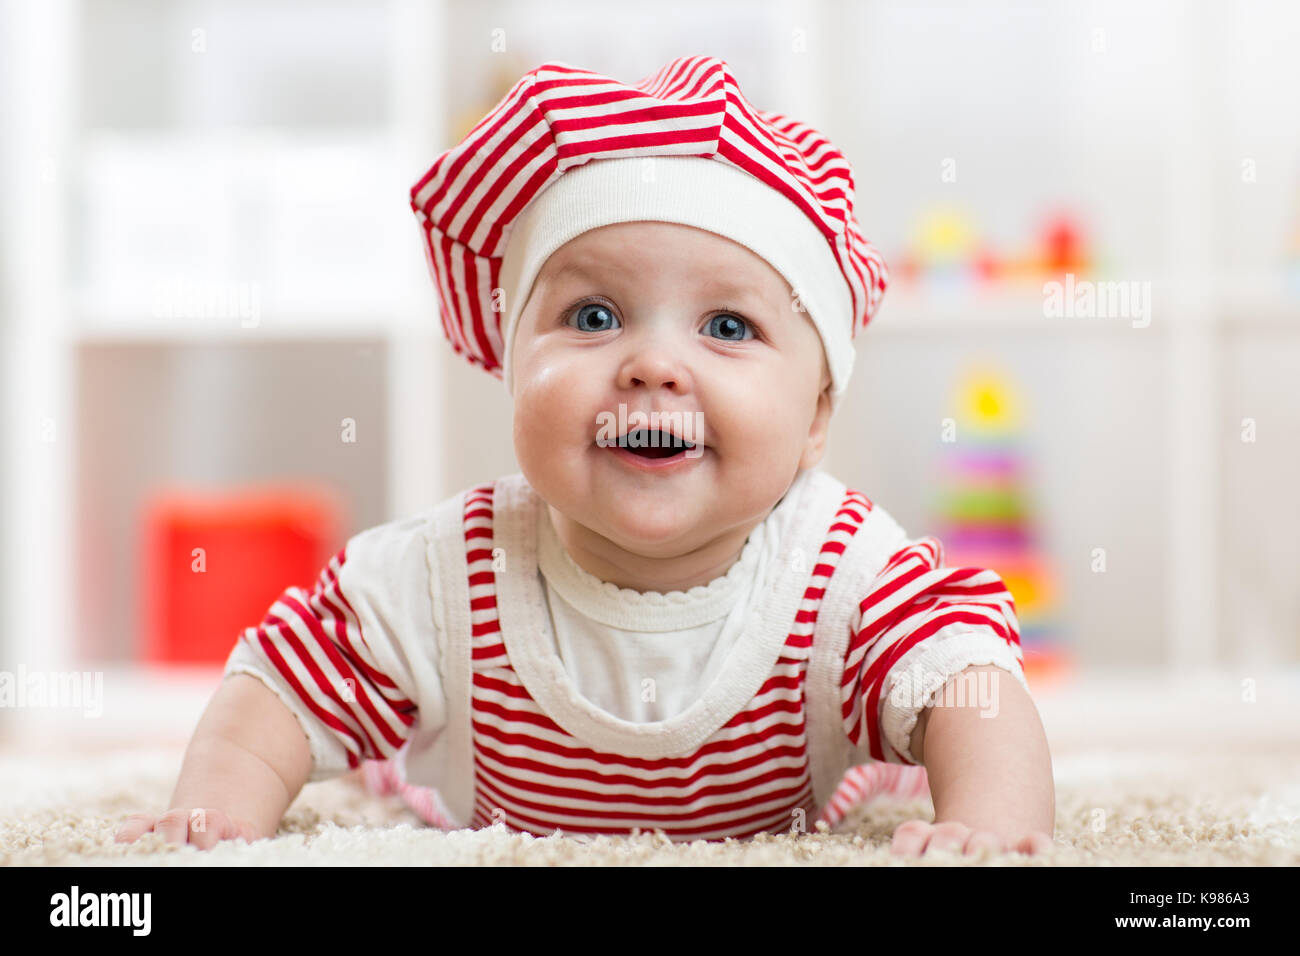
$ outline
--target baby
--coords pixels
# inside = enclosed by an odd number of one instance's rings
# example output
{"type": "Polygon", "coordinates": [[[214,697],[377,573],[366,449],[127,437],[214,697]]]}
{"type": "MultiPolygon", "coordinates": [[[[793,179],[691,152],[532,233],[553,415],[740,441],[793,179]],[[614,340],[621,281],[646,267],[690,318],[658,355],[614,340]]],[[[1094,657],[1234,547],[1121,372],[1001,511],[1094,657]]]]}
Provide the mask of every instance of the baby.
{"type": "Polygon", "coordinates": [[[893,833],[893,852],[1009,850],[1036,854],[1051,845],[1055,798],[1048,745],[1025,683],[1013,599],[994,571],[944,567],[936,538],[910,539],[881,507],[817,468],[853,363],[853,336],[871,318],[886,283],[884,266],[854,220],[852,170],[815,129],[749,105],[724,61],[689,56],[632,86],[557,62],[534,69],[411,190],[448,337],[456,350],[504,381],[513,401],[517,474],[469,487],[427,512],[363,531],[350,539],[309,590],[293,586],[235,643],[223,681],[195,730],[167,813],[133,815],[117,834],[125,842],[151,830],[205,849],[224,839],[270,837],[303,785],[367,766],[396,782],[428,822],[448,828],[501,825],[538,835],[663,832],[673,840],[741,838],[838,822],[855,800],[884,789],[908,794],[929,782],[935,821],[908,820],[893,833]]]}

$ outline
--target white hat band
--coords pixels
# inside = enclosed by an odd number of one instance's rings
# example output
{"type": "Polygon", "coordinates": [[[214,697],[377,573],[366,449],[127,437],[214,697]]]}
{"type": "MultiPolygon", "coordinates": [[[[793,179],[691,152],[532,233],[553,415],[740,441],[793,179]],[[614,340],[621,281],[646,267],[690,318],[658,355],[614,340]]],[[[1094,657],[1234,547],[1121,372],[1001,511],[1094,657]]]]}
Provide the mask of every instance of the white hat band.
{"type": "Polygon", "coordinates": [[[848,285],[825,238],[809,218],[784,196],[743,170],[712,159],[690,156],[597,159],[566,171],[536,197],[512,225],[501,266],[500,283],[505,295],[504,338],[504,383],[512,395],[513,344],[520,314],[525,308],[535,280],[547,259],[565,243],[592,229],[620,222],[657,221],[693,226],[731,239],[759,255],[784,277],[796,295],[791,311],[802,305],[820,336],[830,372],[833,405],[838,403],[851,374],[855,356],[851,332],[852,302],[848,285]]]}

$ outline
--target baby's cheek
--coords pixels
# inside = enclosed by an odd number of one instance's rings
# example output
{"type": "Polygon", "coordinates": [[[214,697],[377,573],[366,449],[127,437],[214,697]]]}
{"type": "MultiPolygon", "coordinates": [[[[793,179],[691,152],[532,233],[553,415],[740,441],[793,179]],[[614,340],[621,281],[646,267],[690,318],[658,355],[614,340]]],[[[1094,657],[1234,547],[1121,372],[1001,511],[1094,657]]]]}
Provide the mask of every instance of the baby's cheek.
{"type": "Polygon", "coordinates": [[[557,423],[553,420],[566,412],[562,398],[563,394],[553,373],[547,369],[543,369],[540,374],[530,376],[516,388],[515,401],[515,418],[533,427],[543,427],[549,419],[553,427],[557,423]]]}
{"type": "Polygon", "coordinates": [[[798,439],[801,424],[797,415],[795,403],[774,389],[768,393],[746,402],[737,427],[742,428],[749,443],[768,451],[785,446],[798,439]]]}
{"type": "Polygon", "coordinates": [[[595,422],[587,422],[588,414],[585,404],[575,388],[554,376],[542,375],[531,379],[515,396],[514,426],[516,447],[526,449],[537,455],[554,454],[564,447],[583,445],[595,439],[595,422]]]}

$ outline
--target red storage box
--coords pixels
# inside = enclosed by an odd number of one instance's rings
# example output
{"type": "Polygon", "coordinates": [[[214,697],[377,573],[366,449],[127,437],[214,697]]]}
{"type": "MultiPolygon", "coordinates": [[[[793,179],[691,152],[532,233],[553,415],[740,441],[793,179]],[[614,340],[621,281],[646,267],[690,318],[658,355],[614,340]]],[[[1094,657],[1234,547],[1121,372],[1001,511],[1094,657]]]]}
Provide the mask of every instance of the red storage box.
{"type": "Polygon", "coordinates": [[[344,510],[340,496],[327,486],[298,484],[254,485],[218,493],[172,490],[156,493],[144,509],[142,576],[143,662],[162,664],[217,665],[224,663],[243,629],[257,625],[285,588],[296,585],[311,588],[333,555],[343,546],[344,510]]]}

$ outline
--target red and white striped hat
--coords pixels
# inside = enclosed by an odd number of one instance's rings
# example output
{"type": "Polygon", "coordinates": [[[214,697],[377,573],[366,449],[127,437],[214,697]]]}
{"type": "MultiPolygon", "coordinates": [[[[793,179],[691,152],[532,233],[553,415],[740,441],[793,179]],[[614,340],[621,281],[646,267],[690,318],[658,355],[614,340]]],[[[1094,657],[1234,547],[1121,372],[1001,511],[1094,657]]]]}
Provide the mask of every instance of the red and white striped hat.
{"type": "Polygon", "coordinates": [[[427,260],[438,291],[443,330],[456,352],[510,385],[510,353],[517,321],[545,260],[563,244],[589,230],[617,222],[664,221],[699,227],[740,243],[768,261],[787,280],[796,296],[791,310],[804,309],[822,338],[836,403],[847,385],[854,361],[853,337],[876,314],[889,272],[876,249],[863,238],[854,214],[854,180],[849,162],[820,132],[785,116],[755,109],[744,97],[728,65],[718,58],[681,57],[632,85],[560,62],[548,62],[525,74],[459,144],[440,155],[411,191],[411,204],[421,227],[427,260]]]}

